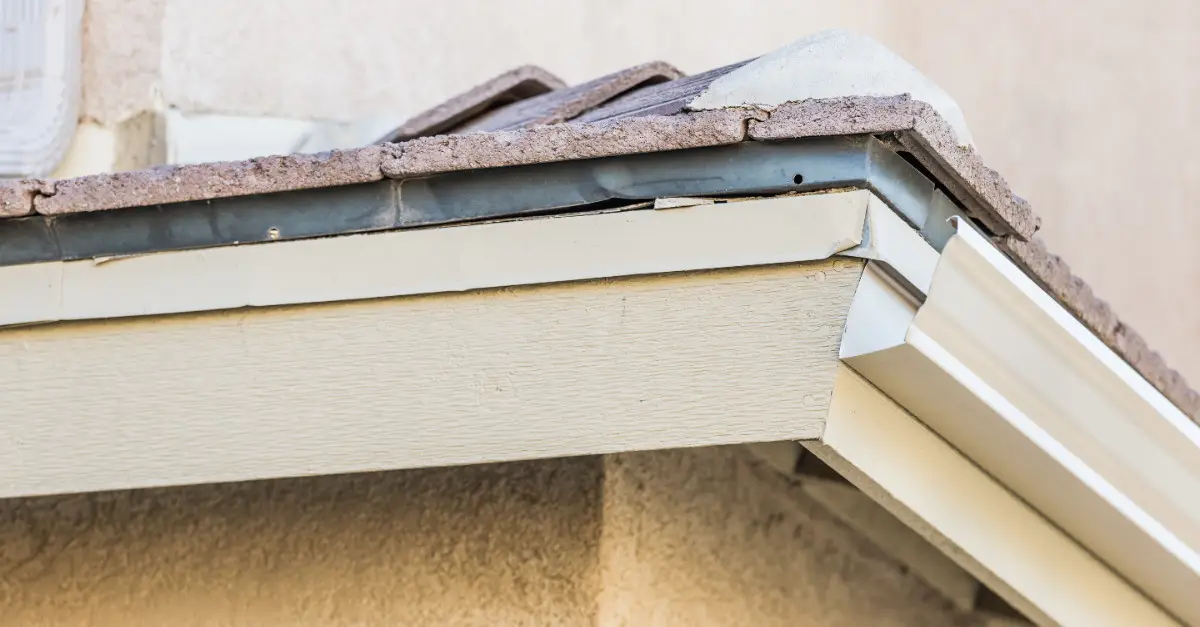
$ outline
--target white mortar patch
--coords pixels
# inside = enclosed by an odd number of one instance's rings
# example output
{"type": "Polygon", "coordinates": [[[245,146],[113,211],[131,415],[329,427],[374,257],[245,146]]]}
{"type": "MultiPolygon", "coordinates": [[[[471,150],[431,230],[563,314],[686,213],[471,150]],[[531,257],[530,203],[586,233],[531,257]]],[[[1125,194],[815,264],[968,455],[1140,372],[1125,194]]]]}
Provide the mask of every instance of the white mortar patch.
{"type": "Polygon", "coordinates": [[[703,110],[752,105],[768,108],[792,101],[855,96],[893,96],[907,94],[932,106],[952,127],[961,146],[973,144],[963,113],[955,101],[935,83],[888,48],[868,37],[842,30],[827,30],[807,36],[785,47],[765,55],[714,81],[709,88],[688,105],[691,110],[703,110]]]}

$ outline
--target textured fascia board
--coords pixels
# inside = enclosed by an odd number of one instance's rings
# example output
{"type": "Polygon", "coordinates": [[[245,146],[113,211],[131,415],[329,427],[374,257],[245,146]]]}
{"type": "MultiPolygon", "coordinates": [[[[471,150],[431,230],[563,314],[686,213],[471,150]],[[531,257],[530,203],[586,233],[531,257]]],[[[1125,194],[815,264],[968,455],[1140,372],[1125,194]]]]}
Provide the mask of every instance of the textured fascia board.
{"type": "Polygon", "coordinates": [[[6,295],[0,312],[0,325],[10,325],[353,300],[602,278],[818,260],[861,247],[868,205],[899,219],[867,190],[781,197],[662,210],[641,210],[522,220],[172,252],[122,258],[31,264],[0,268],[0,291],[6,295]]]}
{"type": "Polygon", "coordinates": [[[940,549],[1029,618],[1042,625],[1087,626],[1166,626],[1178,624],[1087,550],[854,371],[844,365],[836,372],[833,399],[821,442],[804,442],[807,448],[940,549]]]}
{"type": "Polygon", "coordinates": [[[1200,601],[1193,591],[1200,588],[1200,506],[1193,496],[1200,492],[1200,429],[969,226],[960,221],[959,232],[944,248],[924,303],[906,318],[902,297],[890,296],[888,287],[862,287],[850,314],[842,356],[851,366],[1175,615],[1200,625],[1200,601]]]}
{"type": "Polygon", "coordinates": [[[0,425],[0,498],[49,494],[358,472],[818,437],[827,414],[841,330],[863,267],[859,260],[829,259],[823,261],[312,305],[36,325],[0,330],[0,374],[5,412],[0,425]]]}

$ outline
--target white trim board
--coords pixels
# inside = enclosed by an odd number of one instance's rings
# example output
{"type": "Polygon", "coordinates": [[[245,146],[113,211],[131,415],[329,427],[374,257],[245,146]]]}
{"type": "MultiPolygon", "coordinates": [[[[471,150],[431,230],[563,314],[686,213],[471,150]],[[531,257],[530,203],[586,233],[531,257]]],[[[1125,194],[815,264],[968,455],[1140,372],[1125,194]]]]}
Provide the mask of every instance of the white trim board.
{"type": "Polygon", "coordinates": [[[1184,621],[1200,625],[1200,555],[1200,506],[1194,496],[1200,492],[1200,429],[962,220],[943,251],[924,302],[920,306],[869,268],[851,311],[841,353],[848,364],[1154,599],[1184,621]]]}
{"type": "Polygon", "coordinates": [[[895,215],[867,190],[780,197],[670,209],[587,214],[160,253],[129,257],[0,267],[0,325],[9,325],[365,299],[624,276],[819,260],[861,246],[868,208],[895,215]]]}
{"type": "Polygon", "coordinates": [[[843,365],[838,368],[830,411],[821,441],[804,443],[807,448],[931,542],[1038,624],[1097,627],[1148,627],[1179,624],[1077,543],[855,372],[843,365]]]}

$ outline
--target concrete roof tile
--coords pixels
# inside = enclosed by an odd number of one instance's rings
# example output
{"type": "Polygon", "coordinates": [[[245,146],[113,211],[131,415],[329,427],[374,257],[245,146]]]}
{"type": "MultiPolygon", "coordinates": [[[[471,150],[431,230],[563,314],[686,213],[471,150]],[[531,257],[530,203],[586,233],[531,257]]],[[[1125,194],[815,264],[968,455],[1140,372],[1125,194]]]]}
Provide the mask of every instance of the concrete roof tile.
{"type": "Polygon", "coordinates": [[[884,97],[856,96],[788,102],[775,106],[767,120],[750,123],[750,138],[758,140],[773,140],[811,136],[871,133],[897,133],[899,139],[922,165],[934,172],[957,198],[977,198],[972,216],[997,234],[1013,234],[1028,240],[1040,226],[1040,221],[1026,202],[1013,194],[1002,177],[986,166],[973,146],[960,146],[952,129],[933,108],[906,95],[884,97]]]}
{"type": "Polygon", "coordinates": [[[162,167],[145,170],[93,175],[57,181],[52,195],[35,197],[33,208],[39,214],[52,215],[164,204],[368,182],[383,179],[380,167],[382,155],[390,149],[381,145],[359,149],[315,154],[299,154],[263,157],[243,161],[162,167]]]}
{"type": "Polygon", "coordinates": [[[535,127],[522,130],[427,137],[396,145],[396,150],[383,159],[383,172],[391,178],[407,178],[458,170],[499,167],[731,144],[745,140],[746,122],[763,114],[753,109],[728,109],[673,116],[653,116],[619,119],[593,124],[561,124],[535,127]]]}
{"type": "Polygon", "coordinates": [[[33,198],[38,195],[53,193],[53,182],[36,179],[23,179],[10,181],[0,181],[0,218],[19,217],[27,215],[33,212],[33,198]]]}
{"type": "Polygon", "coordinates": [[[537,66],[525,65],[503,73],[426,111],[415,116],[381,138],[379,142],[393,142],[445,132],[491,109],[565,88],[566,84],[556,76],[537,66]]]}
{"type": "Polygon", "coordinates": [[[629,92],[577,117],[574,121],[582,123],[595,122],[626,117],[636,117],[652,115],[669,116],[683,112],[689,102],[706,89],[713,81],[750,61],[743,61],[694,75],[680,78],[667,82],[654,84],[629,92]]]}
{"type": "Polygon", "coordinates": [[[624,93],[639,87],[671,81],[681,77],[683,73],[661,60],[632,67],[574,86],[532,97],[486,113],[454,129],[454,134],[481,131],[513,130],[530,126],[553,124],[568,121],[624,93]]]}

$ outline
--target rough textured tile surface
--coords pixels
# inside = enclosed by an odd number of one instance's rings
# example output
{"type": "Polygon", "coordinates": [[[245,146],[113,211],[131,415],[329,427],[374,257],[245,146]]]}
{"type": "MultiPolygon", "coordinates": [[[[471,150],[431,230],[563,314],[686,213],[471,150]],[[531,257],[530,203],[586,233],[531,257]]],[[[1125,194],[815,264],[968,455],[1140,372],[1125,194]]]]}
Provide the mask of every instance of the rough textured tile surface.
{"type": "Polygon", "coordinates": [[[380,169],[381,156],[391,147],[371,146],[360,149],[314,154],[298,154],[257,158],[238,162],[225,162],[166,167],[136,171],[94,175],[57,181],[53,195],[36,197],[33,210],[44,215],[52,215],[171,203],[369,182],[383,179],[380,169]]]}
{"type": "MultiPolygon", "coordinates": [[[[974,148],[959,146],[952,129],[933,108],[923,102],[912,101],[914,116],[912,133],[901,134],[900,140],[914,150],[914,155],[933,171],[936,166],[949,174],[943,182],[948,185],[957,184],[966,186],[978,196],[981,202],[978,209],[992,214],[1015,234],[1027,240],[1040,228],[1041,222],[1025,200],[1014,194],[1005,180],[998,172],[986,166],[982,158],[974,148]]],[[[998,230],[996,234],[1003,234],[1004,230],[998,230]]]]}
{"type": "Polygon", "coordinates": [[[610,119],[650,115],[669,116],[683,112],[689,102],[708,87],[716,79],[749,62],[743,61],[699,74],[649,86],[628,93],[576,118],[576,122],[593,122],[610,119]]]}
{"type": "Polygon", "coordinates": [[[455,133],[482,131],[511,130],[532,126],[565,122],[618,96],[640,86],[664,83],[679,78],[683,74],[671,65],[658,61],[632,67],[574,86],[519,101],[505,107],[491,111],[454,129],[455,133]]]}
{"type": "Polygon", "coordinates": [[[513,69],[450,99],[410,119],[379,141],[392,142],[441,133],[461,124],[490,109],[565,88],[565,82],[538,66],[527,65],[513,69]]]}
{"type": "Polygon", "coordinates": [[[1027,242],[1014,237],[997,238],[998,245],[1042,287],[1072,313],[1103,342],[1127,362],[1168,399],[1194,420],[1200,421],[1200,394],[1191,389],[1181,375],[1169,367],[1158,353],[1150,349],[1138,333],[1120,320],[1107,303],[1097,297],[1086,283],[1074,275],[1064,260],[1048,251],[1042,241],[1037,238],[1027,242]]]}
{"type": "Polygon", "coordinates": [[[54,182],[35,179],[26,179],[13,181],[0,181],[0,218],[25,216],[33,212],[33,200],[35,196],[53,193],[54,182]]]}
{"type": "Polygon", "coordinates": [[[564,124],[536,127],[524,130],[421,138],[395,146],[398,153],[384,159],[383,170],[388,177],[404,178],[468,169],[497,167],[703,147],[736,143],[744,139],[747,120],[761,118],[761,111],[742,109],[732,109],[665,117],[653,116],[622,119],[594,124],[564,124]]]}
{"type": "Polygon", "coordinates": [[[1003,178],[984,164],[980,156],[972,147],[960,146],[953,130],[930,106],[906,96],[874,97],[855,96],[785,103],[773,109],[768,120],[751,123],[749,134],[752,139],[773,140],[822,135],[894,132],[912,155],[943,182],[956,198],[965,203],[972,216],[997,234],[1013,234],[1025,239],[1032,237],[1041,223],[1024,200],[1014,195],[1003,178]]]}
{"type": "Polygon", "coordinates": [[[912,100],[906,96],[882,97],[846,97],[808,100],[783,104],[772,110],[769,120],[751,122],[749,129],[750,138],[758,140],[774,140],[800,137],[889,132],[911,128],[913,124],[912,100]]]}

